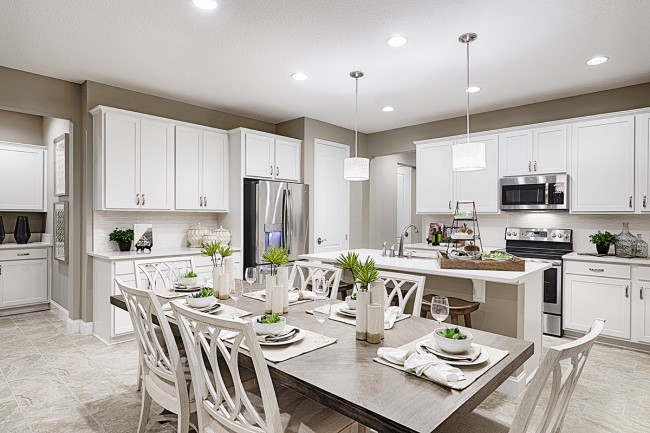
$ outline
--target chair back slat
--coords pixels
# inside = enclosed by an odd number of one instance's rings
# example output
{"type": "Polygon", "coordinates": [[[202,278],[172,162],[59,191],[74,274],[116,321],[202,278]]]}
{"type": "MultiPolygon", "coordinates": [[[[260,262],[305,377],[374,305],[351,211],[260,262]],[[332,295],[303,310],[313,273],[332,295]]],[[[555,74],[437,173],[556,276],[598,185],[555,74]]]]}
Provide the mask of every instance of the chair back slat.
{"type": "Polygon", "coordinates": [[[188,272],[195,272],[194,258],[190,256],[183,256],[164,259],[158,258],[152,259],[134,260],[134,271],[136,279],[136,288],[153,290],[157,288],[172,288],[177,279],[182,275],[188,272]],[[142,286],[146,280],[146,286],[142,286]]]}
{"type": "Polygon", "coordinates": [[[550,397],[543,415],[539,423],[532,431],[539,433],[555,433],[560,431],[574,390],[596,338],[601,334],[606,320],[596,319],[591,326],[590,330],[586,335],[575,341],[549,348],[548,351],[528,387],[511,426],[510,433],[524,433],[528,431],[534,410],[538,403],[543,390],[548,380],[551,379],[551,386],[550,397]]]}
{"type": "Polygon", "coordinates": [[[218,317],[193,310],[177,301],[172,301],[172,307],[179,326],[189,362],[197,405],[197,412],[200,432],[210,425],[216,431],[224,430],[240,433],[282,433],[280,414],[274,389],[266,363],[251,323],[237,318],[229,319],[218,317]],[[261,410],[252,403],[240,376],[238,358],[244,343],[247,347],[252,360],[262,402],[261,410]],[[223,377],[230,375],[232,382],[232,387],[226,387],[223,377]],[[220,357],[224,361],[220,365],[217,361],[220,357]],[[228,371],[221,370],[224,365],[228,371]],[[229,343],[223,342],[226,337],[229,343]]]}
{"type": "Polygon", "coordinates": [[[409,314],[419,315],[422,303],[423,294],[426,277],[418,275],[412,275],[408,274],[379,271],[378,278],[386,285],[387,291],[387,305],[391,305],[395,298],[399,307],[404,311],[411,297],[413,298],[413,309],[409,314]]]}
{"type": "Polygon", "coordinates": [[[342,270],[332,265],[315,262],[295,262],[289,277],[292,287],[297,287],[300,291],[309,290],[316,284],[327,284],[330,298],[336,299],[341,278],[342,270]]]}

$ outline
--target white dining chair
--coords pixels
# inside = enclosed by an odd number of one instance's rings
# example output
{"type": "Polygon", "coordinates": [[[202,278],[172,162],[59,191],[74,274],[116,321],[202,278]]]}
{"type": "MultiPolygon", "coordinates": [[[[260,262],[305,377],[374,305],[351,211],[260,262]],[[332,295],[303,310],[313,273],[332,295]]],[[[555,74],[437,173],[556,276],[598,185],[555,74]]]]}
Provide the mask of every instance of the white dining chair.
{"type": "Polygon", "coordinates": [[[581,338],[571,342],[549,348],[547,353],[530,383],[518,408],[513,421],[510,425],[478,411],[474,411],[459,424],[449,428],[446,433],[458,432],[473,433],[525,433],[530,430],[539,433],[560,433],[571,397],[595,340],[601,334],[606,321],[602,319],[596,319],[592,324],[589,332],[581,338]],[[539,422],[533,429],[529,429],[534,411],[538,404],[540,397],[549,378],[551,378],[551,387],[549,401],[545,403],[546,408],[539,422]]]}
{"type": "Polygon", "coordinates": [[[410,314],[419,316],[421,308],[426,277],[421,275],[416,275],[379,271],[378,278],[383,281],[387,288],[387,301],[386,305],[391,305],[395,299],[403,313],[410,300],[413,297],[413,307],[410,314]]]}
{"type": "Polygon", "coordinates": [[[172,306],[187,353],[197,405],[199,433],[226,432],[249,433],[332,433],[347,432],[354,423],[348,418],[301,395],[282,387],[274,387],[261,349],[250,320],[232,319],[206,314],[190,309],[176,301],[171,301],[172,306]],[[247,356],[251,358],[256,378],[255,390],[241,382],[239,361],[240,356],[247,356]],[[232,377],[233,386],[229,388],[224,385],[223,374],[232,377]],[[227,333],[229,343],[224,342],[219,336],[222,331],[227,333]],[[216,362],[217,357],[223,358],[225,369],[216,362]],[[242,353],[243,343],[248,347],[247,353],[242,353]]]}
{"type": "Polygon", "coordinates": [[[290,282],[292,287],[297,287],[300,291],[311,290],[316,281],[325,281],[329,290],[329,295],[332,300],[337,298],[339,286],[341,280],[342,270],[332,265],[315,262],[295,262],[289,277],[290,282]]]}
{"type": "Polygon", "coordinates": [[[116,278],[116,283],[122,293],[134,327],[134,331],[141,356],[142,380],[142,402],[138,433],[143,433],[149,421],[160,420],[169,420],[169,416],[164,415],[156,416],[151,416],[151,406],[152,400],[174,415],[178,423],[177,432],[182,433],[187,433],[191,425],[196,431],[196,422],[190,423],[190,415],[196,411],[196,406],[189,389],[190,374],[186,359],[181,359],[181,355],[161,305],[154,291],[139,289],[125,285],[121,280],[116,278]],[[153,317],[156,317],[158,324],[154,324],[153,317]]]}
{"type": "Polygon", "coordinates": [[[183,256],[181,257],[144,259],[133,261],[136,287],[141,289],[172,288],[177,278],[187,272],[196,272],[193,256],[183,256]],[[146,287],[143,286],[146,280],[146,287]]]}

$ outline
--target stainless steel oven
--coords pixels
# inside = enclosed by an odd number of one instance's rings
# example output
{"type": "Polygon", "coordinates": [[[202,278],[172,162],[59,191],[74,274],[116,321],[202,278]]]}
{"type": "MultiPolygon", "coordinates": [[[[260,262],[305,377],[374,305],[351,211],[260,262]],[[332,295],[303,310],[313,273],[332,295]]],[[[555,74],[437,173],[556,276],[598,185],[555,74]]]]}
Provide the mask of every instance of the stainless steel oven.
{"type": "Polygon", "coordinates": [[[501,200],[501,210],[568,210],[569,194],[569,175],[548,175],[546,176],[533,176],[505,177],[500,180],[501,200]]]}

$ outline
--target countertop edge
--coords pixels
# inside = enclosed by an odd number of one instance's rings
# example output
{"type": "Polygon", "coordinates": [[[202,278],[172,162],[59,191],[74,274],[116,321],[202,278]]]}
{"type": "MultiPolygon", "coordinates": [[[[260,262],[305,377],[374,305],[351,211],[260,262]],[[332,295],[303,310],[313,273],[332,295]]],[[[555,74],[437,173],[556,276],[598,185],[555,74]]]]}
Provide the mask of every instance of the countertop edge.
{"type": "Polygon", "coordinates": [[[575,252],[573,252],[563,256],[562,259],[568,261],[577,261],[600,262],[620,264],[633,265],[645,265],[650,266],[650,258],[627,258],[617,257],[613,255],[603,256],[581,255],[575,252]]]}
{"type": "Polygon", "coordinates": [[[4,244],[0,244],[0,250],[7,250],[22,249],[29,248],[27,249],[38,248],[49,248],[53,246],[53,243],[49,242],[31,242],[33,243],[22,244],[10,243],[4,244]]]}
{"type": "MultiPolygon", "coordinates": [[[[131,260],[150,257],[171,257],[188,255],[193,256],[201,255],[201,248],[180,247],[178,248],[174,248],[157,250],[153,249],[151,253],[137,253],[136,251],[122,252],[118,251],[96,252],[89,252],[88,256],[98,260],[107,261],[120,261],[131,260]]],[[[231,247],[233,252],[240,252],[242,248],[236,247],[231,247]]]]}

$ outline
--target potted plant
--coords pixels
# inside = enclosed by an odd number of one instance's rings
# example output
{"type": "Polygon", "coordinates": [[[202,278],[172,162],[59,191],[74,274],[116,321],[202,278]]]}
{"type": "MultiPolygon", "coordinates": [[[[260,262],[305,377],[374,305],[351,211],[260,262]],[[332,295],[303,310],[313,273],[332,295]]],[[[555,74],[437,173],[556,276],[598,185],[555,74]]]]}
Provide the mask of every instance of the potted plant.
{"type": "Polygon", "coordinates": [[[197,272],[189,271],[179,276],[178,283],[187,287],[192,287],[197,285],[198,281],[198,276],[197,272]]]}
{"type": "Polygon", "coordinates": [[[341,253],[334,263],[334,266],[343,270],[342,280],[348,282],[355,282],[354,272],[354,268],[358,265],[359,261],[359,254],[350,251],[346,254],[341,253]]]}
{"type": "Polygon", "coordinates": [[[125,252],[130,251],[134,237],[134,231],[131,229],[121,230],[117,228],[109,234],[109,240],[117,243],[120,251],[125,252]]]}
{"type": "Polygon", "coordinates": [[[216,268],[221,266],[223,262],[223,256],[220,255],[221,246],[220,243],[209,243],[204,245],[201,251],[201,255],[210,257],[214,268],[216,268]]]}
{"type": "Polygon", "coordinates": [[[190,307],[197,308],[203,308],[207,307],[212,304],[215,300],[213,289],[208,287],[203,287],[197,292],[192,294],[187,298],[187,302],[190,307]]]}
{"type": "MultiPolygon", "coordinates": [[[[357,262],[353,270],[353,274],[355,278],[355,282],[358,286],[358,290],[356,293],[356,339],[363,341],[367,339],[368,321],[368,306],[370,302],[371,295],[369,289],[370,285],[378,279],[378,273],[376,269],[374,260],[369,257],[363,263],[357,262]]],[[[382,338],[379,335],[379,340],[382,338]]],[[[383,324],[383,318],[381,320],[383,324]]]]}
{"type": "Polygon", "coordinates": [[[276,276],[279,266],[283,265],[288,263],[288,252],[285,248],[269,247],[269,249],[262,254],[262,259],[266,262],[270,264],[271,270],[271,276],[276,276]]]}
{"type": "Polygon", "coordinates": [[[283,314],[288,311],[288,290],[277,290],[277,286],[281,285],[288,289],[288,269],[285,267],[279,268],[288,262],[288,252],[285,248],[269,247],[269,249],[262,254],[262,260],[270,265],[270,274],[266,276],[265,287],[265,314],[274,313],[283,314]],[[282,272],[278,272],[281,268],[282,272]]]}
{"type": "Polygon", "coordinates": [[[597,233],[589,236],[591,243],[595,244],[598,254],[604,255],[608,254],[611,245],[616,242],[616,236],[607,231],[603,232],[599,231],[597,233]]]}

